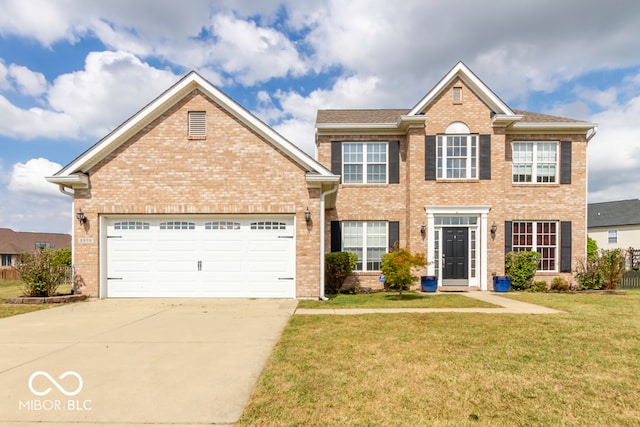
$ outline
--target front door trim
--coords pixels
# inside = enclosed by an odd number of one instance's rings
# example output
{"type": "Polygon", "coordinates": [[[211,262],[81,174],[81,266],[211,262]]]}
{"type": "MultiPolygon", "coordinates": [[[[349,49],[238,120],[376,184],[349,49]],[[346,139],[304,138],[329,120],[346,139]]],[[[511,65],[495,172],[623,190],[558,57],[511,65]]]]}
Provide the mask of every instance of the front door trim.
{"type": "MultiPolygon", "coordinates": [[[[440,262],[440,259],[436,260],[434,246],[436,228],[434,220],[436,216],[478,216],[480,220],[477,226],[477,244],[479,251],[479,270],[476,279],[476,285],[482,290],[488,290],[487,266],[488,232],[488,214],[491,210],[491,206],[426,206],[424,207],[427,218],[427,259],[433,261],[427,266],[428,275],[435,275],[435,262],[440,262]]],[[[439,286],[442,286],[442,279],[439,277],[439,286]]]]}

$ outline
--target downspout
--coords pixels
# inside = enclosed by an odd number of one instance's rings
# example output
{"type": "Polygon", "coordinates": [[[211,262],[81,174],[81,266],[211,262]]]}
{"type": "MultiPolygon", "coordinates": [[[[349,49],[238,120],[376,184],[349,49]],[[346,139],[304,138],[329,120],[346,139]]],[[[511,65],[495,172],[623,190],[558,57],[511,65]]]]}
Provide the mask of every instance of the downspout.
{"type": "Polygon", "coordinates": [[[74,197],[74,193],[66,191],[65,189],[66,187],[62,185],[59,185],[59,191],[63,194],[72,197],[74,197]]]}
{"type": "Polygon", "coordinates": [[[325,261],[324,257],[325,245],[325,196],[335,193],[338,189],[338,184],[335,187],[325,192],[321,192],[320,203],[320,248],[319,252],[320,260],[320,288],[319,299],[323,301],[327,301],[329,299],[324,295],[325,291],[325,261]]]}
{"type": "MultiPolygon", "coordinates": [[[[72,201],[71,230],[72,230],[71,249],[72,254],[75,254],[75,243],[74,222],[74,216],[73,203],[72,201]]],[[[74,193],[67,191],[65,186],[59,184],[59,191],[63,194],[74,198],[74,193]]],[[[76,266],[72,265],[71,292],[74,295],[76,291],[75,288],[74,271],[76,266]]]]}

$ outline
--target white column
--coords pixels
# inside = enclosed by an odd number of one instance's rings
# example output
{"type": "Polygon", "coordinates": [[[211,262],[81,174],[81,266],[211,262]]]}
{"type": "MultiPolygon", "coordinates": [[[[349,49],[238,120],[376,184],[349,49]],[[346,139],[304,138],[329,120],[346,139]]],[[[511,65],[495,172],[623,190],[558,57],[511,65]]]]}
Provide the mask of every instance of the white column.
{"type": "Polygon", "coordinates": [[[478,238],[480,243],[480,289],[484,291],[488,290],[487,280],[488,258],[488,220],[488,212],[483,212],[485,213],[481,213],[480,220],[480,230],[478,234],[478,238]]]}

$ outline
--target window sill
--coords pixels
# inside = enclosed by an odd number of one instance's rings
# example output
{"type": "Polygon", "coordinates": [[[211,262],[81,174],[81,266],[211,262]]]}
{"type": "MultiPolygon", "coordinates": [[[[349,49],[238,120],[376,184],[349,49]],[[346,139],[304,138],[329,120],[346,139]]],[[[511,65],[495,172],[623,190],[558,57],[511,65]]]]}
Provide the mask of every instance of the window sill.
{"type": "Polygon", "coordinates": [[[364,184],[348,183],[346,184],[341,184],[342,188],[382,188],[387,187],[391,184],[384,183],[374,184],[368,184],[370,183],[364,184]]]}
{"type": "Polygon", "coordinates": [[[188,140],[206,140],[206,136],[188,136],[188,140]]]}
{"type": "Polygon", "coordinates": [[[512,186],[517,187],[560,187],[561,185],[562,184],[556,183],[513,183],[512,181],[512,186]]]}
{"type": "Polygon", "coordinates": [[[436,182],[443,183],[473,183],[480,182],[480,178],[473,178],[465,179],[467,178],[450,179],[442,178],[438,178],[437,177],[436,182]]]}

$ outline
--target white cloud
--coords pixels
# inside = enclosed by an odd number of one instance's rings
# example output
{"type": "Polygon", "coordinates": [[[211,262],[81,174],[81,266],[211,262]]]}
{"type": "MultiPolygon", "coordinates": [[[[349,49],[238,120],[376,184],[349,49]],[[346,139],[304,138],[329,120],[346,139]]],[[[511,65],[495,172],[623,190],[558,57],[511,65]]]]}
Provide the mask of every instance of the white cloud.
{"type": "Polygon", "coordinates": [[[11,103],[4,97],[0,95],[0,135],[21,139],[32,139],[41,137],[54,139],[64,137],[77,137],[79,126],[68,115],[35,107],[27,109],[22,109],[17,107],[11,103]]]}
{"type": "Polygon", "coordinates": [[[10,178],[8,188],[11,192],[15,192],[64,197],[58,190],[57,186],[54,185],[45,180],[45,176],[49,176],[61,169],[61,165],[43,158],[30,159],[25,163],[17,163],[13,166],[13,170],[10,178]]]}
{"type": "Polygon", "coordinates": [[[47,88],[47,82],[45,76],[39,72],[33,72],[26,67],[14,64],[10,64],[8,71],[8,76],[14,80],[20,93],[30,96],[36,97],[46,92],[47,88]]]}
{"type": "Polygon", "coordinates": [[[256,22],[243,20],[227,15],[215,15],[212,19],[211,28],[215,38],[206,49],[209,49],[208,62],[212,65],[219,64],[226,72],[235,76],[236,80],[243,84],[250,85],[273,78],[285,76],[290,73],[294,75],[301,75],[306,72],[307,67],[299,56],[295,46],[285,35],[275,29],[256,26],[256,22]]]}
{"type": "Polygon", "coordinates": [[[93,52],[88,55],[84,70],[59,76],[54,82],[48,94],[48,99],[52,108],[63,113],[79,126],[80,135],[94,137],[102,137],[177,81],[178,77],[169,71],[156,69],[141,61],[133,55],[122,52],[93,52]]]}
{"type": "Polygon", "coordinates": [[[4,64],[3,60],[0,57],[0,90],[3,90],[11,88],[11,86],[7,78],[8,73],[8,69],[7,68],[4,64]]]}
{"type": "Polygon", "coordinates": [[[72,217],[71,206],[71,198],[60,193],[57,186],[46,181],[44,176],[51,175],[60,169],[60,165],[47,159],[41,158],[35,158],[23,163],[17,163],[13,165],[10,171],[5,171],[0,163],[0,199],[11,203],[0,203],[0,227],[10,228],[16,231],[51,232],[70,233],[72,217]]]}
{"type": "Polygon", "coordinates": [[[600,123],[598,134],[590,144],[588,151],[589,159],[590,183],[590,202],[614,200],[624,198],[640,197],[640,189],[637,184],[640,180],[640,128],[637,124],[637,119],[640,115],[640,95],[623,104],[595,115],[593,119],[600,123]]]}

